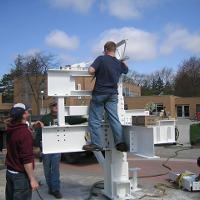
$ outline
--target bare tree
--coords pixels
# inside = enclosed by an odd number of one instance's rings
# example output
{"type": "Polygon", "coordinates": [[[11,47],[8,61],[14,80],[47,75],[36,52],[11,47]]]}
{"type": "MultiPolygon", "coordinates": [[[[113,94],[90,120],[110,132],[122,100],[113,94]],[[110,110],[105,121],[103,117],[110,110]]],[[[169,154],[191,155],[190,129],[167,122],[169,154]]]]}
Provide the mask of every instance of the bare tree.
{"type": "Polygon", "coordinates": [[[179,96],[200,96],[200,58],[194,57],[192,57],[187,60],[184,60],[180,66],[175,78],[175,94],[179,96]]]}
{"type": "Polygon", "coordinates": [[[40,114],[40,102],[42,97],[43,99],[43,96],[41,96],[41,91],[46,91],[47,70],[51,67],[51,68],[55,66],[56,65],[55,61],[55,57],[52,55],[47,55],[43,53],[40,52],[33,55],[26,56],[18,55],[14,62],[13,68],[11,71],[12,77],[15,79],[22,79],[20,80],[24,82],[23,83],[20,89],[22,98],[23,97],[24,102],[29,102],[33,98],[36,106],[36,110],[37,114],[40,114]]]}
{"type": "Polygon", "coordinates": [[[154,72],[150,74],[147,74],[139,73],[135,71],[131,71],[124,77],[124,81],[127,82],[136,84],[141,86],[142,91],[142,95],[149,95],[168,94],[173,94],[174,80],[174,73],[172,68],[169,68],[165,67],[160,70],[154,72]]]}
{"type": "Polygon", "coordinates": [[[174,79],[174,73],[172,68],[164,67],[162,69],[157,71],[152,74],[154,77],[160,77],[160,78],[163,82],[164,86],[166,83],[173,83],[174,79]]]}

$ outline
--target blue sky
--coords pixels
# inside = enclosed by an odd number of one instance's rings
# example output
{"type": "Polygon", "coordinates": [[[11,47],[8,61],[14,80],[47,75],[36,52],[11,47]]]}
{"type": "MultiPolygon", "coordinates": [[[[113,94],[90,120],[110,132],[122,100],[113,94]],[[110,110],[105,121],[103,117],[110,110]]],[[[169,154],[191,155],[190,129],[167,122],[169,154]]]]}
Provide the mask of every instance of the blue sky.
{"type": "Polygon", "coordinates": [[[103,44],[108,40],[120,41],[122,39],[128,39],[127,50],[127,55],[131,58],[128,62],[130,68],[142,73],[149,73],[166,66],[171,67],[176,70],[181,61],[192,56],[200,56],[200,1],[198,0],[20,0],[16,1],[10,0],[0,2],[0,76],[9,72],[17,54],[22,54],[27,55],[35,52],[42,51],[56,55],[61,64],[71,64],[79,62],[92,60],[102,52],[103,44]]]}

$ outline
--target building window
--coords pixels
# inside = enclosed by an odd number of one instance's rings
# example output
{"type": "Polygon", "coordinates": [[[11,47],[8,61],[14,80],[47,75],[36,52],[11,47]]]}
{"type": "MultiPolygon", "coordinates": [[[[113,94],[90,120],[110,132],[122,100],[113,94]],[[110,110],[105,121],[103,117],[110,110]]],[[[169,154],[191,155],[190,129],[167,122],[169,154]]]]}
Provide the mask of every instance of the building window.
{"type": "Polygon", "coordinates": [[[81,88],[81,84],[78,83],[77,86],[77,90],[79,90],[80,92],[81,88]]]}
{"type": "Polygon", "coordinates": [[[189,117],[190,116],[189,109],[189,105],[178,105],[177,108],[177,117],[184,117],[182,118],[186,117],[189,117]]]}
{"type": "Polygon", "coordinates": [[[164,107],[163,104],[162,104],[158,103],[160,104],[155,104],[155,112],[158,113],[160,113],[163,109],[164,111],[164,107]]]}
{"type": "Polygon", "coordinates": [[[127,96],[125,97],[131,96],[135,96],[134,92],[129,89],[131,88],[126,87],[124,88],[123,89],[123,96],[127,96]]]}
{"type": "Polygon", "coordinates": [[[132,96],[137,96],[133,94],[135,93],[131,91],[129,92],[129,96],[134,97],[132,96]]]}
{"type": "Polygon", "coordinates": [[[200,104],[196,104],[196,112],[200,112],[200,104]]]}

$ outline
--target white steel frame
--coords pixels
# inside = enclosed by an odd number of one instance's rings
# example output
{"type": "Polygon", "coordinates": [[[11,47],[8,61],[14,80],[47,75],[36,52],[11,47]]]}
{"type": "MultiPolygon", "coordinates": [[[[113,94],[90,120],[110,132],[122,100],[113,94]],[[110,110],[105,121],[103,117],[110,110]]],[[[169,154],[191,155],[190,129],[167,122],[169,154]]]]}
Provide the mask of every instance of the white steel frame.
{"type": "MultiPolygon", "coordinates": [[[[88,114],[88,106],[65,106],[64,99],[71,96],[90,96],[92,91],[76,90],[75,83],[75,77],[82,76],[89,76],[87,70],[88,64],[80,63],[82,64],[73,65],[73,68],[70,67],[58,69],[53,69],[48,71],[48,95],[57,98],[58,106],[58,125],[54,126],[44,127],[42,132],[43,154],[63,152],[82,152],[82,146],[88,142],[85,139],[88,134],[88,124],[72,125],[65,124],[65,116],[85,115],[88,114]]],[[[108,197],[115,200],[119,200],[134,199],[134,195],[133,192],[137,190],[137,174],[138,168],[132,168],[133,177],[130,181],[129,176],[129,169],[127,159],[127,153],[123,153],[116,150],[113,140],[112,132],[108,124],[105,122],[102,126],[102,141],[105,152],[105,159],[100,152],[94,152],[98,160],[104,171],[104,189],[103,193],[108,197]]],[[[124,99],[122,93],[122,81],[119,84],[119,94],[118,113],[120,121],[123,126],[124,133],[129,150],[129,152],[150,158],[154,157],[154,127],[140,127],[132,126],[132,118],[135,112],[130,110],[128,111],[124,110],[124,99]]],[[[136,115],[146,115],[150,114],[144,110],[136,111],[136,115]]]]}

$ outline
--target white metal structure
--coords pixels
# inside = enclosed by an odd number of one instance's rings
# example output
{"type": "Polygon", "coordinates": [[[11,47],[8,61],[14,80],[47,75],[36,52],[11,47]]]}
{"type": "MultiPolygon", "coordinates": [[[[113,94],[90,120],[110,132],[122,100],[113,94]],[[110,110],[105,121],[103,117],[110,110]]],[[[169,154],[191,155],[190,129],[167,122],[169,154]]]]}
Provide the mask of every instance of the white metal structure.
{"type": "MultiPolygon", "coordinates": [[[[58,107],[58,125],[48,127],[44,127],[42,132],[43,152],[44,154],[60,152],[78,152],[82,151],[82,147],[86,144],[85,138],[88,133],[88,124],[71,125],[65,124],[65,116],[85,115],[88,114],[88,106],[65,106],[64,99],[71,96],[90,96],[92,91],[76,90],[75,82],[75,78],[79,76],[89,76],[87,70],[89,63],[74,64],[73,67],[67,67],[59,69],[52,69],[48,71],[48,95],[50,96],[57,97],[58,107]]],[[[130,169],[133,173],[133,178],[129,180],[129,169],[127,159],[127,153],[123,153],[116,150],[115,147],[111,130],[109,124],[105,121],[102,127],[102,143],[105,150],[105,159],[100,152],[95,152],[95,154],[104,171],[104,194],[111,199],[116,200],[134,199],[133,192],[137,190],[137,174],[138,168],[130,169]]],[[[118,113],[120,121],[123,126],[124,133],[128,147],[130,152],[149,158],[154,156],[155,127],[138,127],[132,126],[132,116],[145,115],[150,114],[144,110],[124,110],[124,99],[122,93],[122,81],[119,84],[119,94],[118,113]]],[[[168,139],[163,142],[168,144],[168,139]]]]}
{"type": "MultiPolygon", "coordinates": [[[[68,152],[78,152],[82,151],[82,146],[86,144],[85,136],[88,132],[88,124],[72,125],[65,124],[65,116],[84,115],[88,113],[88,106],[65,106],[64,102],[64,98],[72,96],[82,96],[91,95],[90,91],[75,90],[75,77],[80,76],[89,76],[87,73],[87,68],[78,67],[76,68],[53,69],[48,71],[48,95],[51,96],[57,97],[58,103],[58,126],[52,126],[43,128],[43,153],[68,152]]],[[[105,158],[99,153],[95,152],[96,156],[104,170],[104,183],[105,185],[104,194],[110,198],[115,200],[119,199],[123,200],[133,198],[132,192],[137,189],[137,169],[132,169],[134,176],[132,180],[129,180],[129,169],[127,159],[127,153],[122,153],[116,150],[113,140],[112,134],[109,125],[105,122],[102,128],[102,142],[105,149],[105,158]]],[[[139,112],[127,110],[129,111],[124,110],[124,100],[122,94],[122,83],[119,83],[119,102],[118,111],[121,123],[122,123],[127,144],[128,144],[130,152],[146,157],[154,157],[154,143],[157,141],[158,129],[160,130],[162,125],[165,129],[164,123],[171,126],[170,121],[166,122],[159,122],[158,126],[144,127],[132,126],[132,116],[137,115],[147,115],[148,113],[143,110],[139,112]]],[[[167,143],[170,141],[167,138],[161,142],[167,143]]]]}
{"type": "Polygon", "coordinates": [[[175,121],[174,119],[172,120],[161,120],[157,121],[156,126],[152,127],[154,128],[154,144],[172,143],[173,143],[177,142],[175,140],[175,121]]]}

